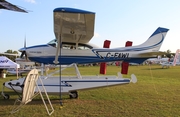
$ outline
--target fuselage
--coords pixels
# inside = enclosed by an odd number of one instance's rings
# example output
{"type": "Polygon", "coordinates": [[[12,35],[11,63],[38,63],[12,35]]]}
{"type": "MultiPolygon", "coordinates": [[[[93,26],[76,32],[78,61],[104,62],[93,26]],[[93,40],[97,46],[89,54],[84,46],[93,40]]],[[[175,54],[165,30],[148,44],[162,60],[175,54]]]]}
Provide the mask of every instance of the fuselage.
{"type": "MultiPolygon", "coordinates": [[[[70,64],[75,63],[79,64],[96,63],[102,62],[117,61],[124,61],[136,63],[141,63],[149,57],[147,56],[140,57],[139,58],[138,53],[141,53],[141,51],[137,52],[131,50],[131,51],[124,51],[124,49],[127,50],[128,47],[126,47],[119,49],[110,49],[98,48],[97,46],[87,43],[86,44],[80,43],[75,43],[63,42],[62,45],[59,56],[58,60],[60,64],[70,64]]],[[[53,40],[48,43],[48,44],[33,46],[25,48],[20,49],[19,51],[26,50],[26,53],[29,59],[36,62],[48,64],[54,64],[53,62],[55,59],[57,44],[56,40],[53,40]]]]}

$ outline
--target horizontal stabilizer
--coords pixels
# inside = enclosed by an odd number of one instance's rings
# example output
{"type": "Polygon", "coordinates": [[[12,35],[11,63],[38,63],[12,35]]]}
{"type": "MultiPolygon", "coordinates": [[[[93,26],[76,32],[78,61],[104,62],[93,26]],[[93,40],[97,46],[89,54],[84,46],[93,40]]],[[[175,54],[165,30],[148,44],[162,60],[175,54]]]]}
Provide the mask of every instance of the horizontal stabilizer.
{"type": "Polygon", "coordinates": [[[138,55],[143,56],[147,56],[160,55],[164,55],[166,53],[164,52],[158,51],[160,52],[149,52],[141,53],[138,55]]]}

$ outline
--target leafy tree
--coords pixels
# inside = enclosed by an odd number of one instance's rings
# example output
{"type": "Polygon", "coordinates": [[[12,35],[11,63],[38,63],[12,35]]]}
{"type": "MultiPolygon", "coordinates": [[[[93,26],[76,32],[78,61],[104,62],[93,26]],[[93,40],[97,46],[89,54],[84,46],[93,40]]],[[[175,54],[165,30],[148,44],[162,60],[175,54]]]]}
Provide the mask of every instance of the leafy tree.
{"type": "Polygon", "coordinates": [[[175,54],[176,53],[171,53],[171,50],[168,49],[165,53],[166,54],[161,56],[164,57],[172,58],[175,54]]]}
{"type": "Polygon", "coordinates": [[[168,48],[167,53],[168,54],[172,53],[171,52],[168,48]]]}

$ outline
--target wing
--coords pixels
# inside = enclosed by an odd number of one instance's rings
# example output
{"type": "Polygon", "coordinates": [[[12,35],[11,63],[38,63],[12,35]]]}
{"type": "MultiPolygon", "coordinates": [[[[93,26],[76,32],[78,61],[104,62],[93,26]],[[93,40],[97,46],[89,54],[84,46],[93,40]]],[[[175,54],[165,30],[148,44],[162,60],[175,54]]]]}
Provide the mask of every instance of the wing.
{"type": "Polygon", "coordinates": [[[5,55],[16,56],[16,57],[20,55],[18,54],[6,53],[0,53],[0,55],[5,55]]]}
{"type": "Polygon", "coordinates": [[[54,9],[54,32],[57,40],[58,38],[58,34],[60,34],[62,38],[62,42],[69,42],[88,43],[93,36],[94,34],[94,27],[95,13],[93,12],[86,11],[77,9],[69,8],[58,8],[54,9]]]}
{"type": "Polygon", "coordinates": [[[17,6],[10,3],[4,0],[0,0],[0,9],[12,10],[13,11],[23,12],[27,13],[27,11],[18,7],[17,6]]]}

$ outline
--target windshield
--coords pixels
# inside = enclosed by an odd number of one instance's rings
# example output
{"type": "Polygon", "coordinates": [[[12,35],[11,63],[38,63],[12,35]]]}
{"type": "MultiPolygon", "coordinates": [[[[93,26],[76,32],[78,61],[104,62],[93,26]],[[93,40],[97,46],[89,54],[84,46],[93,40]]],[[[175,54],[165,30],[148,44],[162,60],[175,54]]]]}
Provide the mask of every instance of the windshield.
{"type": "Polygon", "coordinates": [[[49,42],[47,44],[54,47],[57,47],[57,41],[58,40],[54,39],[49,42]]]}

